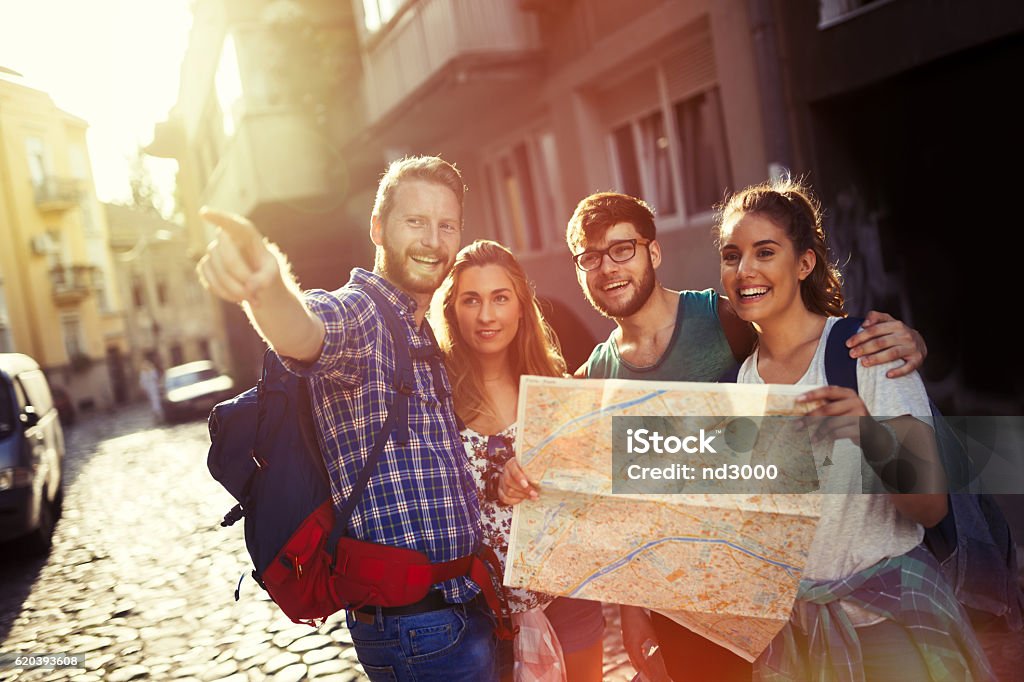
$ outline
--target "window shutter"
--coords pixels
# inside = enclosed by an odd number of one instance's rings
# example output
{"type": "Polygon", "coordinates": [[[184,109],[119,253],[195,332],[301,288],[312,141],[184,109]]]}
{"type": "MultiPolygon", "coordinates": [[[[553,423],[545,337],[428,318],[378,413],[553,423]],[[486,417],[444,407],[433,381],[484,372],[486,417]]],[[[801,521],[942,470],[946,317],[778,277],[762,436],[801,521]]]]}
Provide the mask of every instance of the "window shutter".
{"type": "Polygon", "coordinates": [[[616,127],[637,116],[661,108],[655,69],[650,68],[620,81],[614,85],[604,89],[596,94],[601,121],[608,128],[616,127]]]}
{"type": "Polygon", "coordinates": [[[662,62],[668,92],[669,100],[674,102],[716,85],[717,76],[712,43],[710,35],[707,31],[703,31],[684,46],[666,57],[662,62]]]}

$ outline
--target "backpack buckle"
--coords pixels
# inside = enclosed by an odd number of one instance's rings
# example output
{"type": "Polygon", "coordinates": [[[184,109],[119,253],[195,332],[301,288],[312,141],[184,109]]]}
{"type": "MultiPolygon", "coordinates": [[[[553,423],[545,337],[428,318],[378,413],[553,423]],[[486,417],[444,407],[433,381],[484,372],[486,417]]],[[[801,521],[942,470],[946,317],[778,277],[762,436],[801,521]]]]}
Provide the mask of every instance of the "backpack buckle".
{"type": "Polygon", "coordinates": [[[412,396],[415,389],[415,379],[407,375],[401,377],[398,379],[396,389],[398,393],[407,396],[412,396]]]}
{"type": "Polygon", "coordinates": [[[255,450],[250,451],[250,455],[259,470],[263,470],[267,466],[267,462],[256,454],[255,450]]]}

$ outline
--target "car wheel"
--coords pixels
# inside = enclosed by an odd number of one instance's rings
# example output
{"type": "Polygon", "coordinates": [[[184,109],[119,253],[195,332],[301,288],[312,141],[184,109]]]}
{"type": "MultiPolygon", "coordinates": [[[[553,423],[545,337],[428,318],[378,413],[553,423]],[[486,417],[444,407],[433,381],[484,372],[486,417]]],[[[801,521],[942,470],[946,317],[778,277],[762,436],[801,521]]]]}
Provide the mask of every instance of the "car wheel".
{"type": "Polygon", "coordinates": [[[44,499],[40,507],[38,527],[25,538],[25,545],[27,552],[33,555],[43,555],[49,552],[52,546],[52,538],[56,523],[57,513],[55,508],[57,500],[49,501],[44,499]]]}

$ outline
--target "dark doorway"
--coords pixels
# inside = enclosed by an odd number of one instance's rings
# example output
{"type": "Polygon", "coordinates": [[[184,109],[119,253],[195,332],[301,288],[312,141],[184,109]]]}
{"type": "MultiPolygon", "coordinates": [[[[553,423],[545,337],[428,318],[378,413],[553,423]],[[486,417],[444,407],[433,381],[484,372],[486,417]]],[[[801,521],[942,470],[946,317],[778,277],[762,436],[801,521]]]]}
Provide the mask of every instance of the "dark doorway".
{"type": "Polygon", "coordinates": [[[183,364],[185,362],[183,349],[180,344],[175,344],[170,347],[170,362],[171,366],[175,366],[183,364]]]}
{"type": "Polygon", "coordinates": [[[872,281],[887,277],[888,295],[875,296],[876,306],[909,320],[926,338],[930,353],[922,372],[941,408],[962,413],[1024,414],[1024,375],[1013,360],[1017,346],[1007,328],[1016,312],[1007,305],[1015,288],[1016,268],[1010,266],[1019,242],[1015,203],[1024,135],[1018,108],[1010,100],[1024,62],[1024,39],[1017,37],[957,54],[857,91],[812,106],[818,170],[815,184],[834,221],[845,208],[837,206],[838,198],[856,194],[866,215],[876,221],[880,252],[865,276],[872,281]]]}
{"type": "Polygon", "coordinates": [[[124,359],[119,348],[111,346],[106,348],[106,358],[108,371],[115,403],[119,405],[126,404],[128,397],[126,373],[124,363],[124,359]]]}

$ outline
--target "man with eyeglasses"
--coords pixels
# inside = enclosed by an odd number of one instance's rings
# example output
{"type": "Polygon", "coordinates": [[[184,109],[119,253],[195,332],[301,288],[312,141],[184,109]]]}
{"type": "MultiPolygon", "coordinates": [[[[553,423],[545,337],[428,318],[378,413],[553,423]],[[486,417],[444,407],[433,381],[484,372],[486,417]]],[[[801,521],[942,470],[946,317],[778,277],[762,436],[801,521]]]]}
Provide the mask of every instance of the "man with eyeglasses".
{"type": "MultiPolygon", "coordinates": [[[[715,381],[752,351],[755,338],[753,328],[736,315],[729,300],[712,289],[674,291],[661,284],[655,274],[664,257],[656,233],[653,211],[644,201],[624,194],[606,192],[590,195],[579,202],[567,227],[566,240],[574,260],[581,289],[595,310],[614,321],[617,326],[576,372],[577,377],[689,381],[715,381]]],[[[620,606],[623,643],[633,666],[653,680],[751,680],[752,666],[742,658],[657,613],[633,606],[620,606]]],[[[852,338],[851,357],[862,357],[865,365],[884,363],[902,356],[907,364],[889,373],[894,377],[911,372],[922,364],[926,351],[921,335],[888,315],[872,311],[867,317],[864,331],[852,338]]],[[[508,505],[538,495],[513,459],[499,482],[499,499],[508,505]]],[[[578,601],[573,626],[583,628],[601,616],[599,603],[578,601]]]]}

